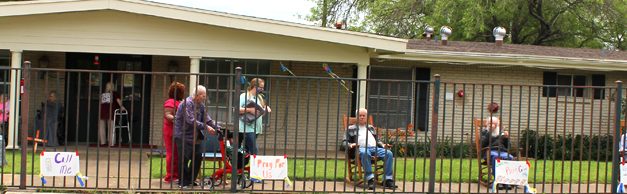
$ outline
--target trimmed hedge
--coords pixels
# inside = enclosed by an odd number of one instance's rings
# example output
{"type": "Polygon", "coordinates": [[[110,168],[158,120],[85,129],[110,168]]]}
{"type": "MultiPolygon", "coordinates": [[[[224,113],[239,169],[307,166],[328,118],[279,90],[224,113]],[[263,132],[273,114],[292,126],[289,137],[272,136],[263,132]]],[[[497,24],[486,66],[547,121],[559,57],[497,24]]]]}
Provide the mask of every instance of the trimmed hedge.
{"type": "Polygon", "coordinates": [[[521,149],[521,155],[528,157],[540,159],[561,160],[583,160],[606,161],[612,161],[612,136],[607,134],[603,135],[575,135],[569,134],[564,136],[562,135],[558,135],[554,137],[549,134],[540,134],[534,130],[524,130],[518,143],[521,149]]]}

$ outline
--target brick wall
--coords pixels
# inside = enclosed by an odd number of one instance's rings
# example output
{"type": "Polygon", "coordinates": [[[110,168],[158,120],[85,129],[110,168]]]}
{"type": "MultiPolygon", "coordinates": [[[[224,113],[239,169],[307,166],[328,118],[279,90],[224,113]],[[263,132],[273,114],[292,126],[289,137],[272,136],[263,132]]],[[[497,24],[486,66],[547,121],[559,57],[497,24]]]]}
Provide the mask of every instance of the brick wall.
{"type": "MultiPolygon", "coordinates": [[[[519,67],[509,67],[494,65],[458,65],[404,61],[391,61],[381,62],[372,61],[372,65],[382,66],[413,67],[431,68],[431,74],[440,74],[442,79],[439,115],[439,138],[451,138],[456,141],[470,141],[473,135],[472,118],[487,118],[486,104],[493,101],[502,105],[499,115],[505,130],[509,130],[514,139],[518,138],[522,130],[531,129],[544,133],[564,135],[573,134],[605,134],[610,132],[613,125],[612,118],[614,102],[609,100],[595,100],[588,98],[542,97],[539,85],[543,83],[542,69],[519,67]],[[444,100],[446,92],[454,94],[461,89],[465,91],[465,98],[454,97],[454,100],[444,100]]],[[[279,77],[267,78],[269,104],[273,110],[269,116],[269,125],[257,140],[261,150],[280,152],[286,148],[300,150],[335,150],[342,138],[341,123],[341,115],[350,114],[351,104],[350,96],[335,80],[319,79],[303,79],[307,76],[327,78],[328,76],[323,70],[320,63],[296,62],[284,62],[298,77],[290,77],[280,70],[279,62],[272,62],[271,67],[271,75],[284,75],[289,77],[279,77]]],[[[162,128],[163,102],[167,97],[167,88],[170,82],[170,75],[155,73],[152,78],[149,144],[160,146],[162,141],[162,128]]],[[[65,74],[59,73],[59,85],[56,84],[57,73],[47,73],[48,81],[39,78],[39,73],[33,73],[31,79],[30,111],[31,127],[34,120],[35,111],[45,99],[49,90],[56,90],[61,100],[65,95],[65,74]]],[[[25,52],[23,58],[33,62],[33,67],[39,67],[38,59],[45,54],[50,60],[49,68],[65,68],[65,54],[54,52],[25,52]]],[[[180,73],[188,70],[190,59],[186,57],[152,56],[152,72],[166,72],[168,63],[172,60],[177,61],[180,73]]],[[[590,72],[571,70],[549,70],[567,74],[606,74],[606,86],[615,87],[614,80],[627,80],[627,72],[590,72]]],[[[354,65],[348,64],[330,64],[333,71],[341,77],[352,78],[354,65]]],[[[172,78],[188,85],[188,77],[180,75],[172,78]]],[[[430,133],[419,133],[416,139],[420,141],[430,133]]],[[[429,119],[433,105],[429,104],[429,119]]],[[[610,96],[614,91],[608,91],[605,95],[610,96]]],[[[347,80],[349,89],[353,84],[347,80]]]]}
{"type": "MultiPolygon", "coordinates": [[[[41,71],[32,71],[30,74],[30,85],[28,86],[29,92],[29,106],[28,110],[29,114],[29,125],[28,129],[33,129],[37,110],[41,108],[41,103],[47,100],[48,93],[52,90],[56,90],[57,100],[64,104],[65,89],[66,85],[65,78],[65,71],[50,71],[45,74],[45,76],[41,77],[41,71]]],[[[66,64],[65,57],[65,53],[59,52],[44,52],[24,51],[22,57],[24,61],[31,61],[31,67],[36,68],[40,68],[39,59],[44,55],[48,57],[49,61],[48,68],[55,68],[64,69],[66,64]]],[[[31,134],[33,130],[29,130],[29,134],[31,134]]],[[[39,132],[43,134],[43,131],[39,132]]]]}
{"type": "MultiPolygon", "coordinates": [[[[342,115],[347,114],[350,108],[350,97],[345,89],[341,88],[336,80],[302,79],[272,78],[265,82],[271,81],[270,105],[273,112],[270,116],[270,125],[258,139],[258,144],[270,152],[274,149],[283,150],[287,144],[288,149],[306,150],[335,150],[343,137],[343,133],[337,130],[341,128],[342,115]]],[[[323,70],[321,63],[310,63],[292,62],[291,65],[285,64],[298,76],[329,77],[323,70]]],[[[352,66],[347,64],[329,64],[335,74],[344,78],[352,78],[352,66]]],[[[271,74],[276,75],[289,75],[280,71],[279,63],[272,63],[271,74]]]]}
{"type": "MultiPolygon", "coordinates": [[[[266,78],[266,88],[268,92],[269,105],[273,111],[269,116],[269,125],[264,129],[264,133],[258,137],[258,144],[262,152],[273,153],[275,149],[279,152],[287,147],[291,150],[295,148],[299,150],[309,149],[330,150],[336,149],[343,136],[337,129],[341,128],[341,116],[346,114],[350,106],[349,96],[345,96],[348,92],[342,88],[338,89],[336,80],[298,79],[291,77],[266,78]]],[[[152,93],[150,144],[161,146],[162,138],[162,126],[163,102],[167,97],[167,88],[170,82],[163,80],[169,78],[157,74],[153,78],[154,87],[152,93]]],[[[297,76],[329,77],[324,71],[320,63],[290,62],[286,64],[297,76]]],[[[337,75],[348,78],[352,77],[352,66],[345,64],[328,64],[337,75]]],[[[165,71],[167,63],[172,57],[153,56],[153,72],[165,71]]],[[[272,62],[270,69],[271,75],[289,75],[280,70],[279,62],[272,62]]],[[[178,58],[180,72],[189,69],[189,59],[178,58]]],[[[182,81],[188,86],[188,77],[178,76],[175,80],[182,81]]],[[[229,123],[224,118],[217,121],[229,123]]],[[[248,80],[253,79],[249,76],[248,80]]]]}
{"type": "MultiPolygon", "coordinates": [[[[501,108],[498,115],[501,119],[504,129],[510,131],[512,138],[516,141],[522,130],[529,129],[536,130],[542,133],[548,133],[556,135],[583,134],[606,134],[611,131],[613,124],[614,102],[609,100],[594,100],[589,97],[567,97],[542,97],[541,88],[537,86],[543,84],[543,70],[539,69],[520,67],[509,67],[494,65],[457,65],[390,61],[380,65],[413,66],[431,68],[431,74],[440,74],[442,82],[440,100],[438,138],[450,138],[456,141],[470,141],[469,137],[474,136],[472,122],[473,118],[487,118],[486,105],[490,102],[498,102],[501,108]],[[465,97],[459,98],[455,93],[461,89],[465,90],[465,97]],[[444,100],[446,92],[453,94],[455,100],[444,100]],[[476,84],[472,83],[482,83],[487,85],[476,84]]],[[[592,72],[572,70],[546,70],[566,74],[588,75],[595,74],[606,74],[606,86],[615,87],[614,81],[627,78],[627,72],[592,72]]],[[[614,92],[606,91],[606,97],[614,92]]],[[[429,109],[431,116],[432,104],[429,109]]],[[[431,91],[431,100],[434,95],[431,91]]],[[[425,136],[424,132],[420,135],[425,136]]]]}
{"type": "MultiPolygon", "coordinates": [[[[149,144],[159,146],[163,146],[163,130],[162,132],[163,124],[163,105],[168,96],[167,92],[169,88],[171,76],[163,73],[168,71],[167,67],[168,63],[172,60],[176,61],[179,66],[178,71],[181,72],[188,72],[190,64],[190,58],[188,57],[152,56],[152,72],[162,72],[160,73],[156,73],[152,75],[152,84],[151,97],[150,120],[150,131],[149,144]]],[[[173,75],[172,79],[183,83],[189,88],[189,77],[182,75],[173,75]]],[[[184,93],[188,95],[188,90],[184,93]]]]}

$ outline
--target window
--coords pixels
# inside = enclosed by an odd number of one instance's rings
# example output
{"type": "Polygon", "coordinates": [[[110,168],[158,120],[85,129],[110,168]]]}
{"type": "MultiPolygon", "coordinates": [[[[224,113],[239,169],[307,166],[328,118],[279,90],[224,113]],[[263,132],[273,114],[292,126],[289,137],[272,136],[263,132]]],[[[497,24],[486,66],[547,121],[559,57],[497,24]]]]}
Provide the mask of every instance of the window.
{"type": "Polygon", "coordinates": [[[10,57],[8,51],[7,53],[0,51],[0,67],[7,68],[5,69],[0,69],[0,93],[8,93],[10,81],[9,79],[10,77],[10,70],[8,69],[10,66],[10,57]]]}
{"type": "MultiPolygon", "coordinates": [[[[201,73],[211,73],[224,74],[222,75],[203,75],[198,78],[199,83],[207,88],[208,108],[215,120],[230,120],[231,116],[229,108],[233,103],[233,97],[238,96],[246,90],[242,87],[240,92],[235,93],[234,89],[235,83],[228,74],[235,72],[235,67],[242,67],[242,73],[250,75],[268,75],[270,72],[270,61],[260,60],[221,59],[207,58],[201,59],[200,70],[201,73]]],[[[268,83],[266,83],[266,98],[270,91],[269,90],[268,83]]],[[[269,117],[264,117],[264,123],[267,123],[269,117]]],[[[253,78],[248,78],[248,81],[253,78]]]]}
{"type": "MultiPolygon", "coordinates": [[[[413,89],[414,88],[411,82],[397,82],[375,81],[369,81],[367,85],[368,97],[367,101],[370,115],[373,115],[374,122],[376,126],[384,128],[404,128],[412,121],[413,89]]],[[[369,78],[373,79],[412,80],[412,72],[410,68],[371,67],[369,78]]]]}
{"type": "Polygon", "coordinates": [[[592,97],[595,99],[604,99],[604,88],[596,88],[592,89],[580,87],[583,86],[605,86],[605,76],[596,74],[589,76],[584,75],[564,74],[559,74],[555,72],[544,72],[543,77],[543,85],[545,85],[542,92],[543,97],[569,96],[574,97],[592,97]]]}

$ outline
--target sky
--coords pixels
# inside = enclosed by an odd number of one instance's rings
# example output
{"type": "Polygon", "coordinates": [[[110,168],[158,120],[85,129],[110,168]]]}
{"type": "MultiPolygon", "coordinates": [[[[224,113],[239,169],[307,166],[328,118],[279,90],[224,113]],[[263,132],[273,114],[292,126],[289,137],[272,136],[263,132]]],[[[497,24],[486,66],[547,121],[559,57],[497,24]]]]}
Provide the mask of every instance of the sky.
{"type": "Polygon", "coordinates": [[[313,23],[300,18],[303,18],[310,13],[310,9],[316,4],[310,0],[150,0],[150,1],[176,5],[196,8],[208,10],[224,12],[236,14],[285,21],[311,25],[313,23]]]}

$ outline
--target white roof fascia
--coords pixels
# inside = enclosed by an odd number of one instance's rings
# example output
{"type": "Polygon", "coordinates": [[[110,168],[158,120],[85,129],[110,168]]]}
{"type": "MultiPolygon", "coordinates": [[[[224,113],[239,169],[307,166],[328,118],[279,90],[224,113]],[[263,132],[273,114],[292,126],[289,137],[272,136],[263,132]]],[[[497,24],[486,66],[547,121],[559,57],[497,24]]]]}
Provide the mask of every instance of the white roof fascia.
{"type": "Polygon", "coordinates": [[[380,55],[376,57],[382,59],[422,61],[453,62],[475,64],[493,64],[530,67],[558,69],[576,69],[600,71],[627,71],[627,61],[623,60],[597,59],[574,58],[530,55],[491,53],[464,52],[442,51],[412,50],[402,54],[380,55]]]}
{"type": "Polygon", "coordinates": [[[0,17],[7,16],[17,16],[58,13],[87,11],[108,9],[185,21],[216,26],[273,34],[308,39],[375,49],[403,53],[406,49],[407,39],[394,38],[365,33],[354,32],[346,30],[341,30],[267,19],[258,18],[192,8],[140,0],[43,0],[39,1],[7,2],[0,3],[0,17]]]}

